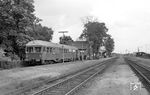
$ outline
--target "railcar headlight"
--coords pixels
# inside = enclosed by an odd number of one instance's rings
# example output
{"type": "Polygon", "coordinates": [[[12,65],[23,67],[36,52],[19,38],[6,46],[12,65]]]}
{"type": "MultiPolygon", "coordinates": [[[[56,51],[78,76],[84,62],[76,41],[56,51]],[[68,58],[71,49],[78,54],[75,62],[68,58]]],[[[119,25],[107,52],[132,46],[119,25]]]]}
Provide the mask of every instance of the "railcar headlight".
{"type": "Polygon", "coordinates": [[[36,59],[36,61],[40,61],[40,59],[36,59]]]}
{"type": "Polygon", "coordinates": [[[28,58],[28,55],[26,55],[26,58],[28,58]]]}

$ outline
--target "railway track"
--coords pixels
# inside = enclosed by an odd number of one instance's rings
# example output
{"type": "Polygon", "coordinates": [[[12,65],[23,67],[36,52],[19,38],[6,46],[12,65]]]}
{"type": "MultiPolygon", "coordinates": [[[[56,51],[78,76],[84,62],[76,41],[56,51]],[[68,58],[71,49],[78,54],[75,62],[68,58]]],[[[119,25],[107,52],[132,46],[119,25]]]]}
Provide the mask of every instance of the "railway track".
{"type": "Polygon", "coordinates": [[[149,93],[150,93],[150,67],[145,66],[141,64],[138,64],[137,62],[130,60],[127,58],[125,58],[126,63],[127,63],[136,74],[139,78],[141,82],[142,82],[149,93]]]}
{"type": "MultiPolygon", "coordinates": [[[[70,73],[68,72],[67,71],[65,75],[60,75],[62,76],[46,79],[45,81],[37,83],[38,84],[32,84],[32,83],[23,87],[9,92],[4,95],[31,95],[31,93],[35,92],[37,89],[41,89],[43,90],[46,88],[44,87],[48,88],[50,87],[49,85],[53,86],[59,83],[62,83],[60,82],[67,80],[65,81],[70,80],[68,79],[74,76],[76,76],[82,73],[83,72],[87,72],[85,71],[91,69],[89,68],[94,68],[94,66],[96,66],[107,63],[114,62],[112,61],[118,58],[112,58],[107,60],[106,60],[102,62],[92,65],[89,67],[83,68],[83,69],[79,71],[79,70],[75,72],[70,73]],[[41,88],[45,88],[43,89],[41,88]]],[[[37,94],[35,93],[33,95],[45,95],[43,94],[37,94]]],[[[38,93],[41,91],[42,90],[38,91],[38,93]]],[[[56,95],[54,94],[49,94],[52,95],[56,95]]]]}
{"type": "Polygon", "coordinates": [[[106,67],[109,67],[107,66],[111,64],[110,63],[114,62],[114,58],[112,62],[112,60],[108,62],[107,60],[107,64],[105,61],[103,64],[98,64],[93,67],[87,69],[83,71],[78,74],[71,77],[70,78],[55,84],[48,87],[32,94],[33,95],[71,95],[73,94],[82,87],[83,83],[84,84],[89,80],[95,76],[99,73],[103,71],[106,67]]]}

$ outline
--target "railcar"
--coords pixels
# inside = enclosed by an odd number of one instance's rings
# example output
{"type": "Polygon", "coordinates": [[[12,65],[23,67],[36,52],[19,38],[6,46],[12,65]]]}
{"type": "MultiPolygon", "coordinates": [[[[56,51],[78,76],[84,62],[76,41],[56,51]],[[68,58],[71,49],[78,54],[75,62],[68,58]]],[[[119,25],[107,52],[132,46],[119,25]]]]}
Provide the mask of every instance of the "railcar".
{"type": "Polygon", "coordinates": [[[77,48],[73,46],[58,44],[50,42],[39,40],[35,40],[28,42],[26,45],[26,55],[25,62],[29,63],[30,64],[49,64],[57,62],[62,62],[63,60],[66,61],[72,61],[78,59],[78,48],[77,48]]]}

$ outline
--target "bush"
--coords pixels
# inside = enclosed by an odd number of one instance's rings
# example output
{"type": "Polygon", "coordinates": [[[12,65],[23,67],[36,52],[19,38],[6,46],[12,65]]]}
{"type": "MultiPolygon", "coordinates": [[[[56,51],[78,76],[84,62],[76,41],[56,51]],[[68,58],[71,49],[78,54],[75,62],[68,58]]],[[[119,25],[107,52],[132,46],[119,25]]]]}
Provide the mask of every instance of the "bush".
{"type": "Polygon", "coordinates": [[[2,60],[4,61],[0,61],[0,68],[7,69],[18,67],[21,67],[22,66],[21,61],[6,61],[2,60]]]}

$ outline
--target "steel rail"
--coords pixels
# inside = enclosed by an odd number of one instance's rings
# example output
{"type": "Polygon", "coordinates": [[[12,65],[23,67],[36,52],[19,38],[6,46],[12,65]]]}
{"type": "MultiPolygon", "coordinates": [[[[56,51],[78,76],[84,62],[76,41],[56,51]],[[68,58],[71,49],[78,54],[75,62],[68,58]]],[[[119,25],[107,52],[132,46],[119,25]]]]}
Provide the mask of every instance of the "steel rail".
{"type": "MultiPolygon", "coordinates": [[[[83,71],[84,71],[90,67],[88,66],[86,67],[79,71],[79,70],[74,72],[68,73],[65,74],[58,77],[56,77],[48,79],[43,82],[41,82],[37,84],[31,84],[26,86],[22,88],[17,89],[13,91],[11,91],[5,94],[6,95],[21,95],[23,93],[29,92],[35,88],[37,88],[45,84],[48,84],[55,81],[60,80],[67,77],[77,75],[75,74],[83,71]]],[[[115,57],[101,62],[99,63],[103,64],[111,60],[116,59],[115,57]]],[[[98,63],[95,64],[90,66],[93,67],[95,67],[93,66],[100,64],[98,63]]]]}
{"type": "MultiPolygon", "coordinates": [[[[57,92],[55,93],[59,92],[59,91],[58,87],[59,89],[58,85],[59,86],[61,87],[60,85],[62,84],[62,88],[63,88],[64,85],[65,87],[65,81],[66,83],[66,84],[70,82],[68,81],[72,81],[74,77],[75,80],[75,78],[79,80],[79,79],[78,75],[79,76],[83,74],[85,77],[86,74],[83,73],[85,73],[89,72],[93,70],[97,70],[93,72],[95,73],[93,73],[87,77],[85,78],[87,79],[82,80],[82,82],[79,81],[80,83],[76,85],[76,83],[74,87],[73,85],[73,89],[72,87],[69,91],[65,92],[66,93],[62,95],[70,95],[70,93],[71,93],[81,86],[85,83],[90,79],[103,70],[104,70],[105,67],[108,67],[103,65],[106,65],[106,62],[102,63],[104,64],[98,64],[90,68],[89,68],[86,70],[78,74],[73,76],[70,78],[58,83],[43,89],[31,95],[48,95],[44,93],[52,93],[50,92],[49,91],[54,88],[56,89],[57,88],[56,92],[55,90],[51,92],[54,94],[47,94],[50,95],[58,95],[53,93],[57,92]],[[99,70],[98,68],[102,67],[103,66],[103,68],[99,70]],[[78,78],[76,78],[77,76],[78,78]]],[[[112,60],[114,59],[110,59],[109,61],[112,60]]],[[[62,89],[60,91],[64,91],[62,89]]],[[[108,60],[107,63],[108,64],[108,60]]],[[[66,90],[65,88],[64,90],[66,90]]]]}
{"type": "MultiPolygon", "coordinates": [[[[150,77],[149,76],[145,75],[145,73],[144,74],[143,69],[147,71],[147,73],[146,74],[149,73],[150,76],[150,70],[144,66],[140,64],[138,64],[128,59],[125,59],[130,67],[132,68],[134,72],[139,74],[146,82],[145,86],[146,84],[146,88],[148,84],[150,87],[150,77]],[[142,67],[142,71],[141,69],[142,67]]],[[[147,90],[149,91],[150,94],[150,92],[149,87],[147,90]]]]}
{"type": "MultiPolygon", "coordinates": [[[[149,79],[138,69],[132,64],[129,63],[130,65],[131,66],[141,75],[147,80],[150,85],[150,79],[149,79]]],[[[132,63],[133,63],[137,66],[141,67],[146,70],[149,71],[150,74],[150,70],[141,65],[138,64],[132,61],[132,63]]]]}
{"type": "Polygon", "coordinates": [[[73,93],[83,85],[88,81],[91,79],[103,70],[104,70],[105,66],[100,70],[98,71],[94,74],[81,83],[75,87],[67,93],[64,95],[71,95],[73,93]]]}

